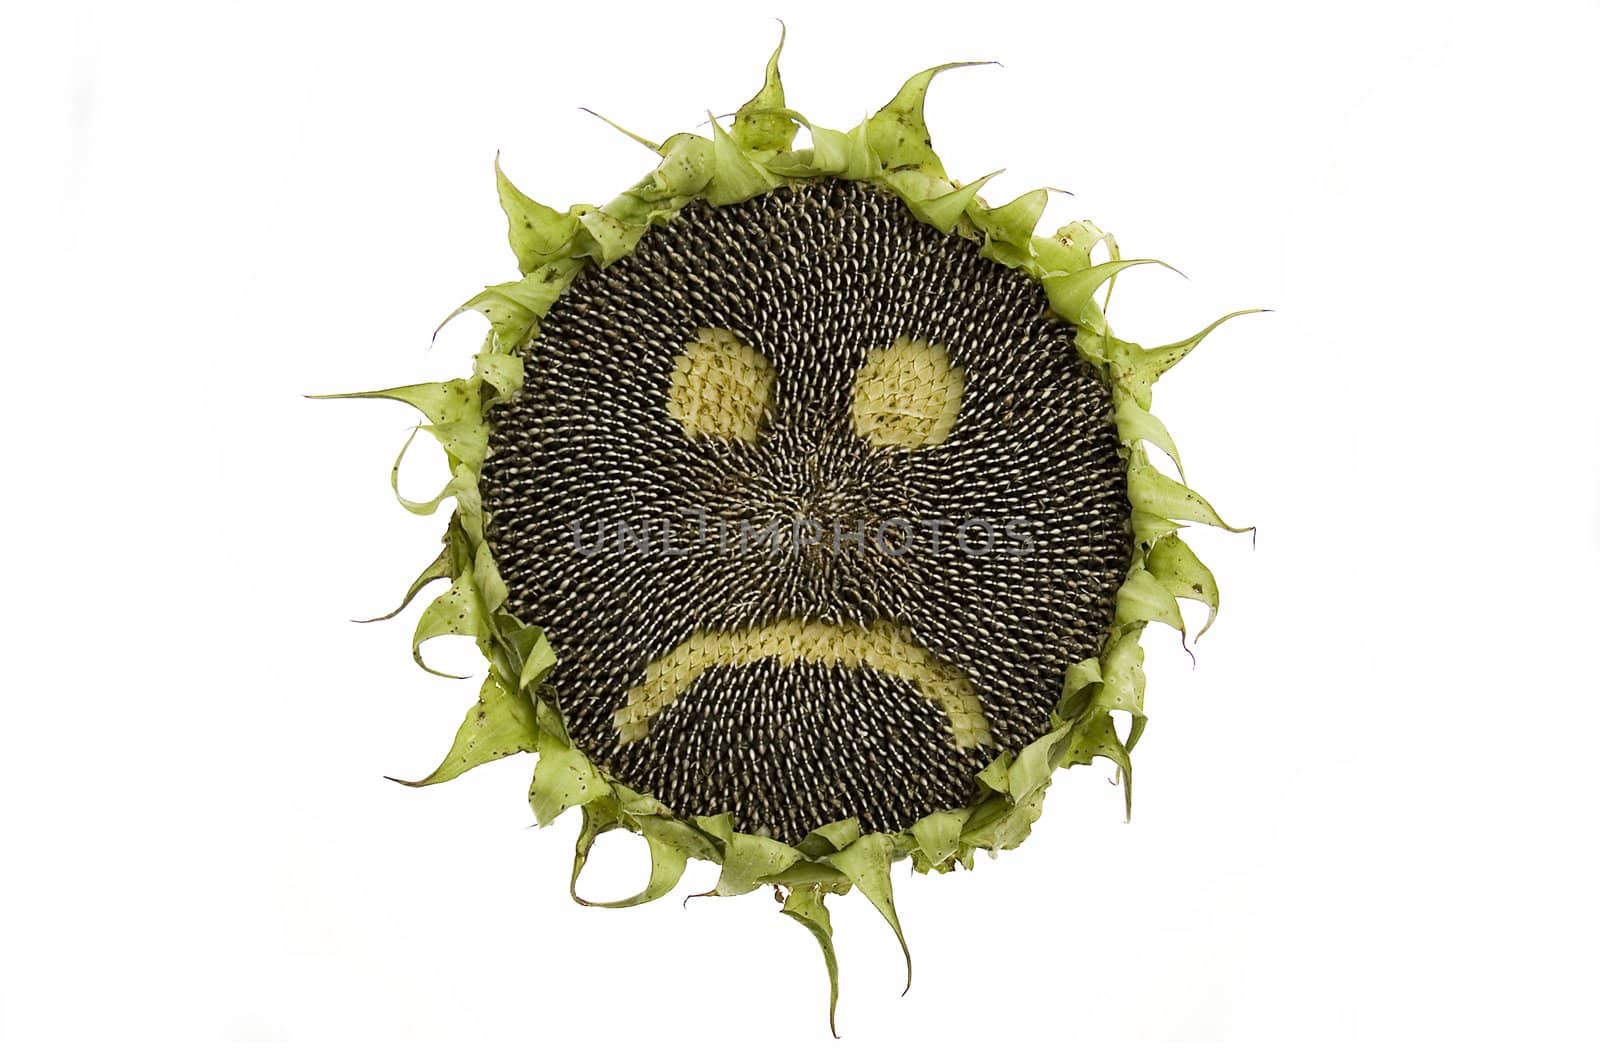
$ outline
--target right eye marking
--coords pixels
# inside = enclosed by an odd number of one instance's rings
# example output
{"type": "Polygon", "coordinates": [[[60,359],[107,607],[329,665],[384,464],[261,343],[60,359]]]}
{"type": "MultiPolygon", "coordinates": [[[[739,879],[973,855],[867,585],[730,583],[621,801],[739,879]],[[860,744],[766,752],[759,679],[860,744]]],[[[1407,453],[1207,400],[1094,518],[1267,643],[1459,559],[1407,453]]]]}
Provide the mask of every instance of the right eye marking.
{"type": "Polygon", "coordinates": [[[696,336],[674,360],[666,406],[668,415],[678,422],[688,437],[711,437],[755,443],[771,402],[777,374],[765,358],[727,329],[700,328],[696,336]]]}
{"type": "Polygon", "coordinates": [[[964,387],[964,370],[952,363],[944,346],[902,336],[888,347],[868,349],[863,366],[855,377],[851,415],[855,433],[876,447],[909,449],[940,444],[948,438],[956,423],[964,387]]]}

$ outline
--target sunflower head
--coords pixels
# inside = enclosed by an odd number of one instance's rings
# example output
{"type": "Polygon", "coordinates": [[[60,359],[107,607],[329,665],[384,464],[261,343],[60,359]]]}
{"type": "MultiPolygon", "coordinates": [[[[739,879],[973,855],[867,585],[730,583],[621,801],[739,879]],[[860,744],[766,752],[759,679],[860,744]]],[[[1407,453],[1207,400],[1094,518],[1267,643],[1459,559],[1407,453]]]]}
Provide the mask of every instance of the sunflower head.
{"type": "Polygon", "coordinates": [[[454,499],[441,553],[406,592],[449,581],[418,620],[412,653],[440,634],[472,636],[490,665],[479,696],[427,786],[514,752],[537,753],[529,799],[540,825],[575,807],[584,818],[573,868],[573,896],[593,842],[616,828],[644,835],[652,863],[645,889],[616,906],[655,900],[675,888],[691,857],[721,865],[717,896],[775,886],[785,912],[817,936],[838,997],[827,896],[861,890],[901,938],[888,871],[899,858],[941,873],[1026,838],[1055,769],[1103,757],[1116,764],[1131,802],[1130,751],[1144,728],[1141,632],[1152,622],[1185,631],[1178,598],[1218,605],[1213,576],[1177,535],[1183,522],[1227,527],[1199,494],[1150,465],[1146,446],[1179,456],[1150,407],[1152,384],[1214,329],[1151,349],[1114,337],[1096,294],[1123,270],[1153,260],[1123,259],[1111,237],[1085,221],[1036,237],[1044,189],[994,207],[944,172],[922,114],[935,67],[913,76],[887,105],[847,132],[820,127],[786,105],[775,51],[761,89],[725,128],[646,142],[660,165],[606,206],[542,206],[495,171],[521,278],[486,288],[456,311],[480,311],[491,327],[469,377],[358,394],[407,402],[447,454],[452,478],[434,500],[402,503],[424,515],[454,499]]]}

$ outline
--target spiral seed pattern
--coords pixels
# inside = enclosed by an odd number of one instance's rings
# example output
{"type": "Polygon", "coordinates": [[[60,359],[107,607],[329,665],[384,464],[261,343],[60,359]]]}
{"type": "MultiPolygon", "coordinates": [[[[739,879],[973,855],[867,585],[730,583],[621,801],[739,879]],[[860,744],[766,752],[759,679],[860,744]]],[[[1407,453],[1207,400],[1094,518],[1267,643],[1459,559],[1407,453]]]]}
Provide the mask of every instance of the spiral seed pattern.
{"type": "Polygon", "coordinates": [[[1002,750],[1016,751],[1047,730],[1067,665],[1100,653],[1130,556],[1129,503],[1107,386],[1075,353],[1072,327],[1051,315],[1042,289],[1027,276],[980,257],[976,241],[919,223],[894,194],[860,183],[828,179],[780,189],[733,206],[691,205],[607,269],[587,268],[557,302],[525,349],[526,386],[491,412],[490,454],[480,478],[489,542],[518,619],[543,627],[561,659],[553,678],[571,740],[613,776],[683,815],[732,813],[736,828],[796,843],[815,827],[855,815],[865,831],[899,831],[929,812],[968,804],[978,772],[1002,750]],[[654,664],[698,633],[732,633],[796,620],[850,631],[892,625],[939,663],[964,675],[981,703],[992,745],[958,745],[947,712],[906,679],[861,665],[773,657],[708,667],[649,722],[648,735],[624,742],[614,717],[654,664]],[[852,394],[868,353],[909,339],[941,348],[962,377],[958,417],[945,439],[917,448],[876,446],[852,427],[852,394]],[[725,330],[761,356],[774,378],[756,439],[689,436],[667,411],[674,367],[705,330],[725,330]],[[814,534],[764,540],[752,531],[792,526],[814,534]]]}

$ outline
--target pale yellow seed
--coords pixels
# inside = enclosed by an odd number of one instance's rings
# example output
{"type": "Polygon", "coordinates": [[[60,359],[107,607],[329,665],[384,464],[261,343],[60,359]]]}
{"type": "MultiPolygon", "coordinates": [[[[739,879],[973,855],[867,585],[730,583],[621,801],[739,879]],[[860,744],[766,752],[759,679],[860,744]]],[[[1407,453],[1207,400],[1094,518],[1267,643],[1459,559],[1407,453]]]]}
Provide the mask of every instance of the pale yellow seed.
{"type": "Polygon", "coordinates": [[[964,370],[952,363],[944,346],[902,336],[887,348],[870,348],[853,384],[852,423],[856,434],[878,447],[915,448],[943,443],[954,429],[964,385],[964,370]]]}
{"type": "Polygon", "coordinates": [[[771,401],[777,374],[765,358],[726,329],[702,328],[673,363],[666,403],[667,412],[691,438],[706,436],[755,443],[771,401]]]}
{"type": "Polygon", "coordinates": [[[992,735],[974,688],[964,675],[914,642],[906,630],[884,622],[868,626],[836,626],[789,619],[738,632],[696,632],[667,654],[646,666],[644,681],[630,690],[613,719],[624,745],[646,736],[651,719],[687,692],[706,670],[715,665],[740,667],[773,657],[787,666],[803,661],[857,668],[870,668],[909,682],[927,698],[943,708],[949,719],[952,737],[958,748],[993,744],[992,735]]]}

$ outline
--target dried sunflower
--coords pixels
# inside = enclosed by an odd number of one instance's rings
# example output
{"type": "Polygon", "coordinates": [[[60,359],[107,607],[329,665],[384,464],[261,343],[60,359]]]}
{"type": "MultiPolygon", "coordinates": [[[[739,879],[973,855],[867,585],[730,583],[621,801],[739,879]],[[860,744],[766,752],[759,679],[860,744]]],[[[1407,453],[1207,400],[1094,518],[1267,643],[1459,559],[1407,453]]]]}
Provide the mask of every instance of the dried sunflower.
{"type": "Polygon", "coordinates": [[[357,394],[411,404],[446,451],[453,477],[436,499],[404,505],[423,515],[454,499],[442,554],[411,584],[401,608],[434,580],[450,584],[421,614],[412,649],[446,633],[474,637],[490,665],[479,696],[427,786],[514,752],[537,753],[529,800],[541,826],[574,807],[582,814],[571,893],[597,836],[622,827],[646,838],[652,865],[645,888],[616,906],[652,901],[674,889],[691,857],[721,865],[717,896],[775,886],[785,912],[816,935],[830,975],[830,1026],[838,983],[826,898],[860,888],[904,943],[889,882],[895,860],[940,873],[1020,843],[1037,817],[1053,770],[1104,756],[1117,766],[1131,803],[1130,751],[1144,729],[1141,631],[1152,622],[1183,630],[1180,597],[1218,608],[1214,577],[1177,535],[1181,521],[1228,527],[1198,493],[1148,463],[1147,443],[1179,461],[1170,436],[1149,411],[1152,385],[1225,318],[1183,341],[1150,349],[1113,337],[1095,294],[1123,269],[1154,260],[1122,259],[1112,238],[1086,221],[1037,238],[1045,189],[994,208],[946,175],[923,121],[924,94],[945,65],[915,74],[887,105],[846,133],[818,126],[786,106],[778,69],[779,42],[759,91],[725,128],[648,143],[662,163],[607,206],[544,207],[495,172],[521,279],[489,287],[457,309],[484,313],[492,328],[468,378],[357,394]]]}

